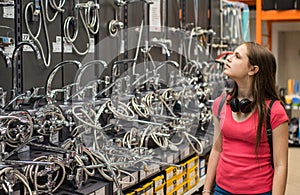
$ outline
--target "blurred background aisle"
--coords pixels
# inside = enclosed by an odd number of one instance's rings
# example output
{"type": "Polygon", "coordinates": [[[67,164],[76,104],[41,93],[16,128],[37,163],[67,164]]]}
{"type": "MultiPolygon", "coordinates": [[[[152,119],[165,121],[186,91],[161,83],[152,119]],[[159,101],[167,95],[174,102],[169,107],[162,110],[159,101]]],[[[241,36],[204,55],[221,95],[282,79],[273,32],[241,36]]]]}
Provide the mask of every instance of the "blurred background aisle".
{"type": "Polygon", "coordinates": [[[287,186],[286,195],[299,195],[300,193],[300,184],[299,180],[300,176],[300,171],[298,166],[300,165],[300,148],[296,147],[290,147],[289,150],[289,160],[288,177],[287,186]]]}

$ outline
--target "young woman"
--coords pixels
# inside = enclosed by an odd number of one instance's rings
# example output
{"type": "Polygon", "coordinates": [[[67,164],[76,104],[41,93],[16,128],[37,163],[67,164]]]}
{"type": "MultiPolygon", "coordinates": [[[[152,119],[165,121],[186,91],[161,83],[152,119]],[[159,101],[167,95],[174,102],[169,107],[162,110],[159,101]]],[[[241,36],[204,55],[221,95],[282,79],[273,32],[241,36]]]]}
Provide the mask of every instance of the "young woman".
{"type": "Polygon", "coordinates": [[[286,186],[288,158],[288,117],[280,101],[275,87],[276,83],[276,61],[274,55],[267,49],[253,42],[246,42],[236,48],[233,54],[227,58],[224,68],[224,73],[229,77],[234,80],[234,86],[228,94],[218,117],[218,111],[223,95],[215,99],[212,110],[214,114],[214,144],[210,154],[206,179],[202,194],[204,195],[213,194],[218,195],[243,194],[284,195],[286,186]],[[275,100],[271,108],[270,123],[272,129],[273,149],[273,157],[274,169],[272,166],[270,148],[266,132],[266,123],[268,106],[271,100],[275,100]]]}

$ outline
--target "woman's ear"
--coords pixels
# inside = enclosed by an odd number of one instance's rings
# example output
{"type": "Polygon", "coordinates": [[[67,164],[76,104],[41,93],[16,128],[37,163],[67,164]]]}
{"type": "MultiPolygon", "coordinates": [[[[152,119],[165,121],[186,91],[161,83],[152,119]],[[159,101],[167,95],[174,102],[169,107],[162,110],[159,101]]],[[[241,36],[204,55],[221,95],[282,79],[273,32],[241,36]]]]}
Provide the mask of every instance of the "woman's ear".
{"type": "Polygon", "coordinates": [[[253,65],[252,67],[251,65],[250,72],[249,70],[248,75],[252,76],[256,74],[259,70],[259,66],[255,65],[253,65]]]}

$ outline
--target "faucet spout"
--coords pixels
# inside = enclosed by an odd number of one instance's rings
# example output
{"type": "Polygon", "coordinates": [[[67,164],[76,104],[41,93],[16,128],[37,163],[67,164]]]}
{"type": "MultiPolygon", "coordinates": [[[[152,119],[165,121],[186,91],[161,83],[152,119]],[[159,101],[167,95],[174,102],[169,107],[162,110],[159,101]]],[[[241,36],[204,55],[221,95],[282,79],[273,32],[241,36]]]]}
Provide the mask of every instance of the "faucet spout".
{"type": "Polygon", "coordinates": [[[76,74],[75,79],[75,83],[79,84],[76,87],[76,91],[78,91],[80,87],[79,85],[81,80],[81,78],[86,69],[90,66],[95,65],[101,65],[102,67],[102,71],[108,67],[106,66],[108,66],[106,62],[102,60],[95,60],[88,62],[80,67],[79,68],[76,74]]]}
{"type": "Polygon", "coordinates": [[[79,61],[73,60],[68,60],[66,61],[60,62],[60,63],[56,65],[49,75],[47,79],[46,86],[46,94],[47,100],[50,104],[52,102],[51,97],[51,88],[53,79],[58,70],[68,64],[70,65],[74,65],[79,69],[81,67],[81,63],[79,61]]]}
{"type": "Polygon", "coordinates": [[[41,57],[38,47],[31,42],[20,42],[15,48],[13,51],[11,63],[12,63],[12,72],[13,84],[12,88],[14,93],[13,92],[13,97],[19,94],[19,92],[17,90],[17,78],[18,74],[17,69],[17,61],[18,55],[20,51],[20,49],[24,47],[26,45],[32,48],[36,56],[37,61],[38,60],[42,58],[41,57]]]}

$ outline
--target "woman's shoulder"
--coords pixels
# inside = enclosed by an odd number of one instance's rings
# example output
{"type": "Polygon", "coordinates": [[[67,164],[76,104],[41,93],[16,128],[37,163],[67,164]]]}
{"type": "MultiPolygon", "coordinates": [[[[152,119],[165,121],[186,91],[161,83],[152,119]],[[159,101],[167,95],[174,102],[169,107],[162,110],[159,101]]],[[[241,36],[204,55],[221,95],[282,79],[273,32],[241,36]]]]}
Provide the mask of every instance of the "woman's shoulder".
{"type": "Polygon", "coordinates": [[[217,97],[215,99],[213,103],[213,104],[218,105],[219,105],[223,98],[227,97],[228,95],[228,94],[224,92],[217,97]]]}
{"type": "Polygon", "coordinates": [[[224,92],[221,94],[214,100],[212,108],[214,113],[216,113],[216,112],[219,108],[222,101],[223,103],[221,104],[224,104],[228,96],[229,95],[225,92],[224,92]]]}
{"type": "Polygon", "coordinates": [[[285,111],[285,106],[283,102],[281,100],[277,99],[275,100],[266,100],[267,108],[271,107],[272,110],[276,110],[278,109],[282,110],[283,108],[285,111]]]}
{"type": "Polygon", "coordinates": [[[267,109],[270,108],[271,101],[272,103],[270,111],[271,118],[271,122],[272,130],[280,124],[284,122],[289,121],[289,118],[286,112],[285,106],[284,105],[281,100],[273,100],[275,101],[268,100],[267,102],[268,106],[267,109]]]}

